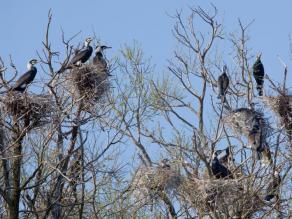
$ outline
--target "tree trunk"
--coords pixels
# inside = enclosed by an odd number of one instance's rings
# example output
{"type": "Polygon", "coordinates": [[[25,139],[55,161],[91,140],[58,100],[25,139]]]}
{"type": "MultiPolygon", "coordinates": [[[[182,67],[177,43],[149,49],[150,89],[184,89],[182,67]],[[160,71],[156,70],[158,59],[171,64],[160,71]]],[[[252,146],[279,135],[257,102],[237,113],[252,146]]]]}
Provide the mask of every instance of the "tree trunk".
{"type": "Polygon", "coordinates": [[[14,146],[13,156],[14,155],[12,166],[12,183],[11,198],[11,202],[9,206],[9,218],[12,219],[18,219],[19,217],[19,207],[20,195],[21,191],[20,190],[21,162],[21,148],[22,146],[20,141],[18,138],[18,141],[14,146]]]}
{"type": "Polygon", "coordinates": [[[13,151],[12,166],[11,164],[12,172],[12,184],[11,182],[12,187],[10,195],[11,200],[9,204],[9,219],[18,219],[19,217],[19,207],[21,190],[20,185],[21,174],[22,150],[22,141],[26,133],[27,132],[23,129],[27,129],[29,125],[29,118],[30,117],[26,116],[24,122],[24,128],[21,128],[17,122],[18,119],[15,117],[13,118],[15,130],[17,130],[15,134],[14,135],[12,145],[13,151]]]}

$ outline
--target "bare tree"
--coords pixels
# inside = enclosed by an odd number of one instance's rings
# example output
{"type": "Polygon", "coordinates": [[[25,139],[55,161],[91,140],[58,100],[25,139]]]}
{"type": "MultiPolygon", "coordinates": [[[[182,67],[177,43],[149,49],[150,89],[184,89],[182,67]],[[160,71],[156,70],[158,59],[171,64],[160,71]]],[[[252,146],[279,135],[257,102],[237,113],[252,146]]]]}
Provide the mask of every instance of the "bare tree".
{"type": "Polygon", "coordinates": [[[248,46],[250,23],[244,24],[238,19],[239,30],[233,33],[226,33],[216,6],[211,6],[209,11],[196,7],[190,8],[188,14],[177,12],[173,17],[175,23],[172,33],[178,44],[164,74],[157,74],[154,66],[146,56],[138,43],[124,46],[118,56],[107,61],[107,68],[102,69],[90,61],[79,66],[69,66],[72,55],[80,49],[72,44],[77,34],[67,39],[62,32],[63,51],[54,51],[50,38],[52,15],[50,10],[42,50],[37,52],[44,80],[32,84],[40,87],[38,94],[29,92],[30,86],[22,93],[11,91],[12,81],[19,75],[11,57],[11,64],[14,75],[9,74],[8,67],[1,59],[0,74],[1,85],[0,168],[0,215],[4,218],[135,218],[144,216],[162,218],[289,218],[291,214],[291,149],[292,99],[286,86],[287,67],[284,63],[283,82],[277,83],[266,74],[264,97],[258,97],[255,91],[256,83],[253,78],[253,65],[256,55],[248,46]],[[218,100],[218,77],[222,72],[223,65],[229,79],[229,86],[224,98],[218,100]],[[215,159],[231,173],[225,178],[215,175],[214,164],[215,159]],[[228,51],[220,45],[223,41],[230,46],[228,51]],[[217,155],[224,150],[225,156],[217,155]]]}

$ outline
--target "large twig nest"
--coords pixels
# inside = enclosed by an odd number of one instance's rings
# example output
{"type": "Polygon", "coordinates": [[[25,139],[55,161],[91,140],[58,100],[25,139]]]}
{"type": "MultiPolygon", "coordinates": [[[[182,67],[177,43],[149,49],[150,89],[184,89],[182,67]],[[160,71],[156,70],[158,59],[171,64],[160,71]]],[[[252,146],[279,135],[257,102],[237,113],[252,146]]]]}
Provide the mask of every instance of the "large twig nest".
{"type": "Polygon", "coordinates": [[[253,128],[255,124],[255,120],[259,121],[260,128],[263,132],[264,130],[264,135],[267,136],[270,132],[270,127],[267,120],[266,120],[261,112],[252,109],[246,108],[241,108],[234,110],[228,115],[224,117],[223,121],[232,128],[234,132],[241,135],[243,134],[246,136],[248,136],[253,128]]]}
{"type": "Polygon", "coordinates": [[[265,104],[266,105],[277,115],[281,124],[284,125],[285,128],[289,136],[292,137],[292,95],[280,95],[278,96],[267,96],[263,97],[263,100],[265,104]]]}
{"type": "Polygon", "coordinates": [[[221,179],[217,180],[203,180],[192,178],[184,181],[179,190],[181,194],[191,207],[198,209],[201,214],[207,214],[211,211],[215,211],[224,218],[248,218],[262,206],[261,201],[252,191],[247,191],[244,183],[237,180],[232,179],[224,180],[221,179]]]}
{"type": "Polygon", "coordinates": [[[8,115],[13,116],[17,118],[17,120],[22,120],[26,119],[32,127],[40,126],[47,123],[51,121],[51,115],[53,111],[54,113],[53,107],[53,103],[50,96],[45,94],[33,94],[14,92],[10,92],[5,96],[3,97],[1,101],[4,112],[8,115]]]}
{"type": "Polygon", "coordinates": [[[268,138],[272,131],[271,127],[267,119],[265,119],[263,113],[260,112],[253,109],[245,108],[240,108],[235,110],[234,110],[228,115],[223,118],[223,120],[236,134],[245,136],[248,140],[248,142],[252,150],[254,159],[260,159],[263,165],[267,165],[272,164],[272,160],[271,153],[269,147],[268,138]]]}
{"type": "Polygon", "coordinates": [[[131,187],[132,187],[133,195],[135,199],[143,202],[147,202],[147,201],[158,197],[159,192],[164,191],[168,192],[172,192],[180,186],[182,182],[182,176],[178,172],[173,170],[169,168],[164,168],[159,166],[157,167],[146,167],[145,166],[138,168],[134,176],[131,187]]]}
{"type": "Polygon", "coordinates": [[[108,79],[108,74],[106,71],[102,71],[96,66],[92,64],[85,64],[80,67],[75,67],[71,70],[69,72],[66,78],[68,82],[69,89],[76,100],[81,98],[92,103],[100,100],[109,89],[110,85],[108,79]]]}

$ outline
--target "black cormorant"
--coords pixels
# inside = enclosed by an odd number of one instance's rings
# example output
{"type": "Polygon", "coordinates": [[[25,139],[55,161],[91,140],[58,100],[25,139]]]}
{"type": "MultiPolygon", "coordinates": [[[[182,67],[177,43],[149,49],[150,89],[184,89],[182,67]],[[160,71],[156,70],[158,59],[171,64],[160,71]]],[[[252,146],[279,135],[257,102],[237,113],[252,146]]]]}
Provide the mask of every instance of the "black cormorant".
{"type": "Polygon", "coordinates": [[[212,172],[214,176],[218,179],[223,178],[233,178],[232,173],[223,165],[222,165],[218,159],[218,155],[224,150],[218,150],[216,151],[215,151],[212,157],[211,166],[212,172]]]}
{"type": "Polygon", "coordinates": [[[13,91],[17,91],[21,92],[25,91],[25,90],[29,84],[33,81],[35,77],[37,72],[37,68],[34,66],[37,62],[37,60],[35,59],[31,59],[28,63],[27,65],[28,71],[21,76],[16,82],[15,85],[10,89],[13,91]]]}
{"type": "Polygon", "coordinates": [[[281,178],[278,172],[276,171],[275,171],[270,182],[267,187],[267,195],[265,196],[265,200],[268,201],[272,200],[274,197],[278,198],[279,188],[279,187],[281,183],[281,178]]]}
{"type": "Polygon", "coordinates": [[[95,57],[93,59],[93,64],[98,68],[99,72],[104,72],[108,74],[107,63],[103,55],[103,51],[106,49],[112,48],[107,46],[102,45],[104,46],[97,46],[95,50],[95,57]]]}
{"type": "Polygon", "coordinates": [[[92,38],[88,37],[85,41],[85,49],[78,51],[76,55],[72,58],[69,65],[74,65],[81,66],[81,64],[86,62],[90,57],[93,51],[93,49],[90,45],[92,38]]]}
{"type": "Polygon", "coordinates": [[[219,90],[218,99],[220,99],[221,98],[224,103],[225,95],[226,94],[229,84],[229,79],[226,72],[227,71],[227,67],[225,64],[223,67],[223,72],[218,78],[218,92],[219,90]]]}
{"type": "Polygon", "coordinates": [[[264,67],[261,61],[261,55],[260,53],[257,57],[256,61],[253,66],[253,75],[256,81],[257,85],[256,89],[258,90],[258,95],[261,96],[263,95],[263,91],[264,77],[265,73],[264,71],[264,67]]]}
{"type": "Polygon", "coordinates": [[[259,159],[261,158],[261,148],[260,150],[262,143],[262,132],[260,122],[260,118],[256,116],[254,116],[254,118],[252,120],[252,128],[249,132],[249,136],[248,136],[251,146],[251,147],[256,153],[256,158],[259,159]]]}
{"type": "Polygon", "coordinates": [[[253,119],[252,124],[252,129],[249,133],[249,140],[251,144],[251,147],[253,151],[254,155],[258,160],[263,160],[261,161],[265,164],[270,164],[272,163],[272,159],[270,150],[268,145],[266,141],[265,142],[265,137],[263,134],[263,129],[262,131],[263,125],[261,124],[262,122],[262,118],[257,116],[256,115],[253,119]]]}

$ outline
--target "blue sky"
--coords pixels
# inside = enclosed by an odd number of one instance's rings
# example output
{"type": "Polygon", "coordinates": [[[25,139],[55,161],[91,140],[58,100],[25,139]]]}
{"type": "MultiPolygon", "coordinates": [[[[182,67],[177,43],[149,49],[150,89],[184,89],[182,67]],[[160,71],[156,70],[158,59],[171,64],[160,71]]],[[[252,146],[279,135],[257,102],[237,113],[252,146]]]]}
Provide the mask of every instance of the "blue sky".
{"type": "Polygon", "coordinates": [[[255,52],[263,51],[263,61],[267,72],[277,78],[279,73],[282,73],[282,67],[277,58],[278,54],[289,66],[292,60],[289,51],[289,36],[292,32],[291,15],[292,1],[288,0],[274,1],[256,0],[235,1],[225,0],[216,1],[200,0],[195,1],[179,0],[149,0],[145,1],[129,0],[118,1],[114,0],[106,0],[68,1],[52,0],[48,1],[30,0],[22,1],[10,0],[1,2],[0,13],[1,34],[0,47],[0,55],[6,62],[11,54],[20,72],[25,70],[27,60],[36,56],[35,51],[41,49],[41,45],[47,20],[47,13],[50,7],[53,12],[53,23],[51,35],[52,40],[58,48],[61,37],[60,29],[63,28],[68,37],[81,30],[82,32],[76,39],[75,43],[83,41],[86,36],[91,35],[95,31],[102,41],[113,47],[112,53],[116,52],[124,43],[132,43],[134,39],[140,42],[147,55],[151,57],[159,69],[163,69],[176,44],[171,34],[171,28],[174,22],[167,14],[174,14],[176,10],[182,9],[187,10],[188,6],[197,5],[208,8],[212,2],[218,9],[225,28],[225,32],[238,30],[237,18],[241,18],[244,23],[256,19],[249,32],[251,37],[250,44],[255,52]]]}

